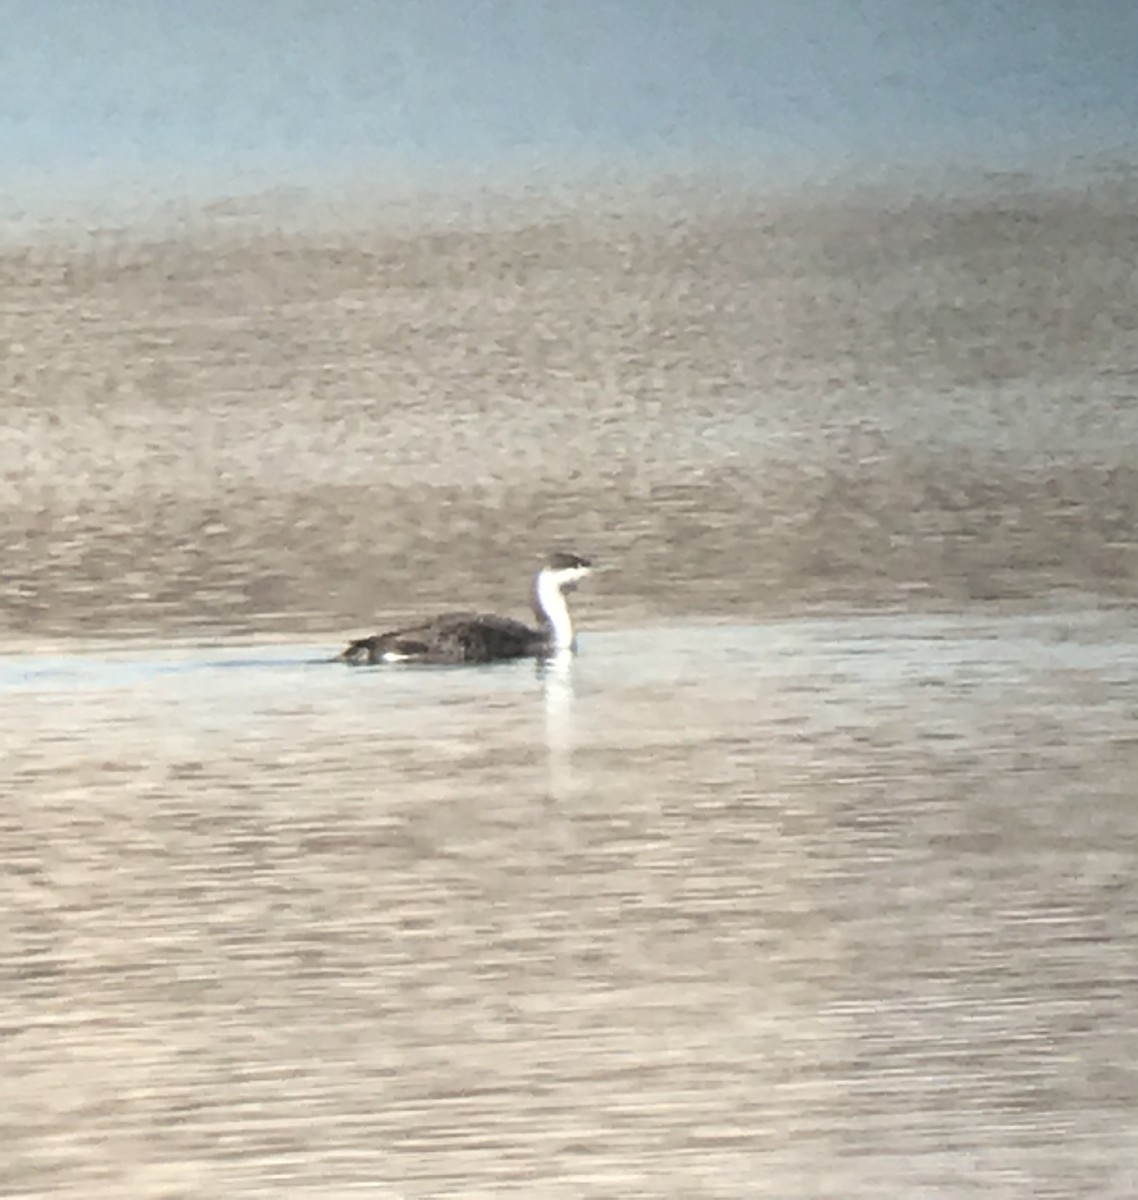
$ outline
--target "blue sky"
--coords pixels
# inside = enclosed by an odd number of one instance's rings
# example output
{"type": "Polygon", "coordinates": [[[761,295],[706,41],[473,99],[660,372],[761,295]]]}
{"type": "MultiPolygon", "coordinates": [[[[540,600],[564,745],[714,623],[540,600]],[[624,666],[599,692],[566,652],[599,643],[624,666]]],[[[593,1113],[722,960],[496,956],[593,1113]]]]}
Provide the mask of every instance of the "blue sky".
{"type": "Polygon", "coordinates": [[[554,164],[592,158],[638,161],[675,155],[727,161],[891,164],[977,158],[996,164],[1021,157],[1125,151],[1138,131],[1138,5],[1121,0],[946,0],[913,4],[897,0],[480,0],[275,0],[36,0],[0,0],[0,165],[11,188],[24,176],[48,171],[61,183],[92,168],[150,173],[176,190],[185,175],[258,171],[301,179],[352,164],[476,167],[490,173],[519,157],[554,164]]]}

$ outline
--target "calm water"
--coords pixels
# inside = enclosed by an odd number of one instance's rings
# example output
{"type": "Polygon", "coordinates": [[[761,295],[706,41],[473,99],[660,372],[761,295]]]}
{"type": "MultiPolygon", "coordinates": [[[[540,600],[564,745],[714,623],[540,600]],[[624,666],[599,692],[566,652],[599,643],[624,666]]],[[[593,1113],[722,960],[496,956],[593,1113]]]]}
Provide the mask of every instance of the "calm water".
{"type": "Polygon", "coordinates": [[[1132,796],[1138,761],[1138,623],[1131,612],[1092,609],[1024,615],[823,617],[746,626],[680,624],[592,633],[571,666],[352,670],[314,662],[334,645],[152,644],[0,657],[5,925],[0,1021],[6,1035],[0,1191],[55,1196],[289,1195],[798,1196],[1122,1196],[1138,1187],[1138,968],[1138,815],[1132,796]]]}
{"type": "Polygon", "coordinates": [[[137,3],[1,3],[0,225],[17,234],[69,205],[88,229],[162,201],[291,184],[328,205],[360,186],[366,220],[288,231],[289,200],[215,207],[176,236],[29,242],[6,250],[0,377],[9,411],[0,472],[6,547],[0,646],[0,1006],[0,1193],[32,1197],[747,1197],[1127,1197],[1138,1195],[1138,725],[1133,194],[1117,183],[1049,195],[1007,178],[972,202],[914,202],[916,174],[961,164],[1062,174],[1081,157],[1132,156],[1138,117],[1138,8],[1115,3],[845,3],[323,4],[137,3]],[[615,568],[581,606],[585,653],[555,668],[348,671],[310,631],[360,632],[374,614],[514,597],[521,563],[557,544],[577,545],[615,568]],[[374,193],[428,180],[461,216],[456,181],[541,183],[601,162],[634,180],[679,163],[724,203],[702,217],[679,186],[658,213],[531,214],[514,229],[379,229],[374,193]],[[879,198],[731,199],[729,178],[767,186],[882,168],[900,172],[879,198]],[[173,635],[213,627],[267,636],[192,642],[173,635]],[[914,605],[949,615],[833,615],[914,605]]]}

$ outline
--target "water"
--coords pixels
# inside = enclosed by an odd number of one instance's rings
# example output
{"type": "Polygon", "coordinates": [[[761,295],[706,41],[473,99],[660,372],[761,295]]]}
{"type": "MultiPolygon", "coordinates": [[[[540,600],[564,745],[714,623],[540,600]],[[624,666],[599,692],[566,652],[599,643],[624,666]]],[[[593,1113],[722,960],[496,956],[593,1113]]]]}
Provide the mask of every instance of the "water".
{"type": "Polygon", "coordinates": [[[268,26],[249,5],[57,5],[4,5],[4,169],[0,637],[0,1031],[3,1035],[0,1192],[35,1197],[345,1196],[1134,1196],[1137,692],[1135,190],[1125,171],[1070,187],[1076,161],[1133,143],[1135,16],[1122,5],[842,5],[278,5],[268,26]],[[511,609],[538,554],[564,545],[611,568],[577,596],[584,654],[550,669],[349,670],[320,661],[351,637],[437,607],[511,609]],[[606,159],[641,188],[541,193],[542,181],[606,159]],[[123,213],[162,198],[224,198],[183,226],[131,225],[123,213]],[[476,212],[450,185],[466,171],[494,190],[520,178],[537,189],[476,212]],[[940,196],[916,170],[979,161],[1003,173],[940,196]],[[350,214],[313,214],[287,190],[243,203],[231,193],[290,183],[332,208],[352,184],[364,198],[350,214]],[[91,236],[22,238],[19,228],[70,202],[91,236]],[[377,195],[430,175],[436,207],[380,208],[377,195]],[[877,189],[797,187],[849,167],[884,169],[877,189]],[[653,172],[662,165],[715,168],[681,187],[653,172]]]}
{"type": "Polygon", "coordinates": [[[681,623],[586,634],[582,656],[543,673],[527,662],[481,669],[351,669],[315,662],[334,646],[174,643],[0,659],[7,928],[0,1024],[6,1029],[3,1188],[18,1195],[342,1195],[356,1187],[378,1195],[1105,1195],[1133,1195],[1138,905],[1133,777],[1138,765],[1138,625],[1129,611],[1071,609],[1031,615],[820,617],[741,626],[681,623]]]}

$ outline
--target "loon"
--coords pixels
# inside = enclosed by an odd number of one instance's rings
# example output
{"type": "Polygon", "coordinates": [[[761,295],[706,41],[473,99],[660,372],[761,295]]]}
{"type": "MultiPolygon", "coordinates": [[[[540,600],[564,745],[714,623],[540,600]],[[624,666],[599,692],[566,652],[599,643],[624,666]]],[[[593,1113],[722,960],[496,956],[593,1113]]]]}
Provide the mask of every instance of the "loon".
{"type": "Polygon", "coordinates": [[[536,628],[509,617],[466,612],[448,613],[417,625],[354,640],[335,660],[357,665],[397,662],[450,664],[483,663],[527,657],[544,657],[575,651],[575,633],[565,597],[593,569],[590,560],[572,553],[554,552],[537,573],[534,582],[534,610],[540,624],[536,628]]]}

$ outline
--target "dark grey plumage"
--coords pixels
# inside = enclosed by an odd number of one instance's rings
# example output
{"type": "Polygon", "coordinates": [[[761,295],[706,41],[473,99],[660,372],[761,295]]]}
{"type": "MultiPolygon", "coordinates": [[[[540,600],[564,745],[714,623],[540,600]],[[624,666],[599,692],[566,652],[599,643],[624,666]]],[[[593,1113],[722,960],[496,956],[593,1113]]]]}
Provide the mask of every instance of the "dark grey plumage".
{"type": "Polygon", "coordinates": [[[534,628],[510,617],[469,612],[449,613],[410,627],[354,640],[337,658],[352,665],[371,665],[383,662],[410,661],[424,663],[474,664],[536,656],[573,649],[573,631],[563,593],[571,591],[592,570],[589,560],[575,554],[560,552],[553,554],[535,578],[534,605],[540,624],[534,628]]]}

